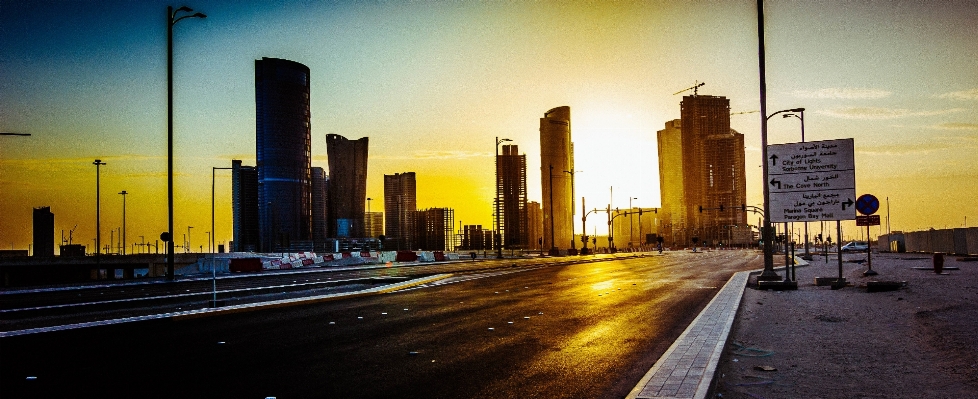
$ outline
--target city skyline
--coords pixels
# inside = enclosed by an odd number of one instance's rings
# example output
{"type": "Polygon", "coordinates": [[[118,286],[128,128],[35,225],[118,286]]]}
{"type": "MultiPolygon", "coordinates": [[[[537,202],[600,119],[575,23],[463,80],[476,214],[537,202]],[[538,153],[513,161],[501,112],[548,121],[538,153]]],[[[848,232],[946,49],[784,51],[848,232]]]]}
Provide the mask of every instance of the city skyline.
{"type": "MultiPolygon", "coordinates": [[[[574,108],[576,201],[585,196],[590,207],[603,207],[609,200],[609,186],[615,186],[614,207],[626,208],[629,196],[640,198],[634,206],[659,207],[656,131],[679,116],[680,97],[671,94],[704,80],[700,93],[728,97],[732,113],[758,110],[755,2],[513,3],[304,4],[290,7],[195,1],[186,4],[209,17],[174,26],[175,234],[195,225],[193,248],[202,244],[210,224],[209,170],[238,158],[255,165],[254,60],[265,56],[288,59],[310,66],[312,166],[326,166],[326,134],[372,138],[366,197],[382,198],[383,175],[409,169],[418,172],[418,207],[450,206],[463,223],[492,226],[493,136],[509,138],[527,154],[527,181],[539,182],[538,112],[559,104],[574,108]]],[[[978,5],[972,2],[882,4],[838,2],[803,3],[770,1],[765,5],[769,111],[806,107],[806,139],[855,138],[857,191],[891,199],[894,230],[958,227],[977,210],[978,177],[972,154],[978,150],[978,50],[974,45],[978,5]]],[[[28,248],[32,208],[49,206],[55,215],[55,237],[77,225],[73,242],[91,246],[95,233],[95,171],[90,161],[102,158],[101,183],[105,193],[128,192],[127,242],[151,241],[166,229],[165,176],[165,2],[4,2],[0,6],[0,131],[31,133],[31,137],[0,137],[0,247],[28,248]]],[[[745,135],[748,206],[761,203],[759,113],[732,115],[730,127],[745,135]]],[[[231,176],[217,175],[217,243],[231,240],[231,176]]],[[[771,144],[799,141],[797,119],[769,121],[771,144]]],[[[122,196],[102,195],[103,231],[122,225],[122,196]]],[[[526,198],[541,203],[541,186],[530,183],[526,198]]],[[[597,217],[587,228],[607,229],[597,217]]]]}

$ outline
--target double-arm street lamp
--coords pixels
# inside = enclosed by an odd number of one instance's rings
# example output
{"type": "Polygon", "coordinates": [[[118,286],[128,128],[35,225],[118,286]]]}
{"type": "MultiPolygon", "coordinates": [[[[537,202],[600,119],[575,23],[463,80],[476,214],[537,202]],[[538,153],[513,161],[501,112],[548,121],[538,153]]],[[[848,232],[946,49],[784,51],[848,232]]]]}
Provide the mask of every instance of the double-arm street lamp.
{"type": "MultiPolygon", "coordinates": [[[[769,177],[768,152],[767,121],[778,114],[802,112],[805,108],[797,108],[781,110],[769,115],[763,115],[766,111],[766,93],[764,80],[763,41],[763,29],[760,34],[761,48],[761,109],[763,118],[761,132],[762,161],[763,186],[764,216],[762,234],[764,258],[764,270],[760,276],[758,276],[759,280],[774,280],[780,277],[773,271],[773,253],[770,214],[770,186],[766,183],[769,177]]],[[[762,13],[759,17],[760,21],[763,21],[762,13]]]]}
{"type": "Polygon", "coordinates": [[[121,235],[122,247],[122,254],[125,255],[126,243],[126,196],[128,193],[125,189],[119,193],[123,198],[123,214],[121,235]]]}
{"type": "MultiPolygon", "coordinates": [[[[800,111],[797,113],[789,113],[783,114],[783,118],[788,118],[793,117],[798,118],[801,122],[801,140],[804,144],[805,140],[804,108],[800,108],[800,111]]],[[[810,253],[809,246],[809,242],[808,223],[807,220],[804,224],[804,247],[805,253],[803,259],[808,260],[812,260],[810,253]]]]}
{"type": "Polygon", "coordinates": [[[206,18],[205,14],[199,12],[188,15],[176,16],[180,13],[187,13],[194,12],[191,8],[184,6],[174,11],[172,6],[167,6],[167,13],[167,96],[167,118],[168,140],[167,169],[168,202],[167,261],[167,279],[171,281],[174,279],[174,248],[173,225],[174,221],[173,198],[173,114],[172,110],[173,96],[172,84],[173,80],[172,70],[173,48],[173,27],[177,22],[189,18],[206,18]]]}
{"type": "Polygon", "coordinates": [[[97,198],[97,227],[95,248],[96,258],[96,262],[98,268],[100,265],[100,254],[101,250],[100,245],[100,166],[108,164],[97,158],[92,164],[96,166],[97,172],[96,190],[97,198]]]}
{"type": "Polygon", "coordinates": [[[502,182],[501,169],[501,164],[499,158],[499,144],[506,142],[510,142],[513,140],[506,138],[500,139],[497,135],[495,138],[495,156],[496,178],[496,195],[495,208],[496,229],[493,240],[497,250],[497,258],[501,259],[503,258],[502,249],[502,243],[500,211],[500,187],[502,182]]]}

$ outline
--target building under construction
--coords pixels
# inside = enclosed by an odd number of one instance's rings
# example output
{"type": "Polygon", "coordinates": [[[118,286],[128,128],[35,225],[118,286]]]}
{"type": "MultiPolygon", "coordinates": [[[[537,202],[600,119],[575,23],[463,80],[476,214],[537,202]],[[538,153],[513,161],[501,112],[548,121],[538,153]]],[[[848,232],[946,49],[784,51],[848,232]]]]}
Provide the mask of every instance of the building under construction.
{"type": "Polygon", "coordinates": [[[517,249],[528,248],[528,230],[526,182],[526,155],[519,155],[517,145],[502,145],[502,153],[496,157],[496,171],[497,197],[499,213],[497,229],[501,237],[503,249],[517,249]]]}
{"type": "Polygon", "coordinates": [[[492,250],[492,233],[490,230],[484,229],[482,225],[464,225],[461,234],[461,244],[459,249],[464,250],[492,250]]]}
{"type": "Polygon", "coordinates": [[[415,249],[430,251],[451,251],[455,249],[454,220],[454,210],[450,208],[430,208],[414,212],[415,236],[415,249]]]}
{"type": "Polygon", "coordinates": [[[745,213],[740,209],[746,202],[746,189],[744,143],[743,135],[731,129],[729,101],[725,96],[695,95],[683,97],[681,105],[681,120],[668,121],[664,129],[658,132],[660,179],[663,212],[660,228],[667,245],[690,246],[695,239],[704,245],[745,244],[750,236],[745,213]]]}

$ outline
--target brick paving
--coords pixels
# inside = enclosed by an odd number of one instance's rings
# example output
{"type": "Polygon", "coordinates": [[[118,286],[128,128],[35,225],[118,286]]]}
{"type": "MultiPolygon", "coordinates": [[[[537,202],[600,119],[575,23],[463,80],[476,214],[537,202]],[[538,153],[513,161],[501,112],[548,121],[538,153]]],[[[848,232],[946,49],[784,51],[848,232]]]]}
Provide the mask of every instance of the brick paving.
{"type": "Polygon", "coordinates": [[[730,279],[698,316],[654,365],[626,398],[644,399],[649,398],[675,399],[684,398],[704,398],[707,393],[727,338],[733,324],[750,272],[738,272],[730,279]]]}

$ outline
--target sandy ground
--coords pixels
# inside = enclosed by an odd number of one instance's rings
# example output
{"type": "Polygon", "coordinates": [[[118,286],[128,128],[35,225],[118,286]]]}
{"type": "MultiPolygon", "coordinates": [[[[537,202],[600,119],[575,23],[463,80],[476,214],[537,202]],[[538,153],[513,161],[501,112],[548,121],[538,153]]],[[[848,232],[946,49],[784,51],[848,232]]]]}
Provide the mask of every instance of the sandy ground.
{"type": "Polygon", "coordinates": [[[930,270],[917,270],[913,267],[932,267],[931,254],[873,254],[873,268],[880,275],[863,277],[867,265],[848,262],[865,260],[866,255],[844,255],[843,275],[853,285],[839,290],[815,286],[814,277],[835,277],[839,275],[837,259],[818,257],[807,266],[797,268],[798,291],[781,292],[746,289],[726,348],[717,370],[713,398],[978,398],[978,262],[958,261],[956,257],[946,257],[945,267],[958,267],[939,275],[930,270]],[[907,286],[896,291],[868,293],[865,284],[870,281],[905,281],[907,286]],[[766,366],[775,370],[761,370],[766,366]]]}

